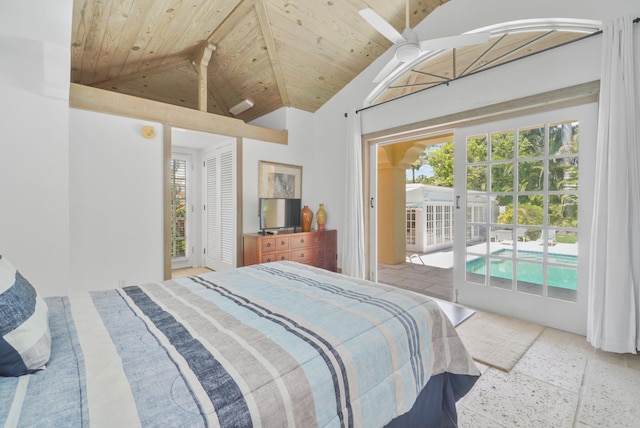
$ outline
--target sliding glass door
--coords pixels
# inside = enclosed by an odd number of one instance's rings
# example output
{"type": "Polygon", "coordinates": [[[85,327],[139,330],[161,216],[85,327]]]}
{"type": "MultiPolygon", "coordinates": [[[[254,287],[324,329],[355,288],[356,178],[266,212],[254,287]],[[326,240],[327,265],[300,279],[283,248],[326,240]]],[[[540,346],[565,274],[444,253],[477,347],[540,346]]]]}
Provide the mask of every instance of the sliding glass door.
{"type": "Polygon", "coordinates": [[[586,328],[586,315],[589,227],[591,216],[596,119],[596,106],[587,105],[455,130],[455,192],[456,196],[455,225],[455,261],[454,280],[460,303],[580,333],[586,328]]]}

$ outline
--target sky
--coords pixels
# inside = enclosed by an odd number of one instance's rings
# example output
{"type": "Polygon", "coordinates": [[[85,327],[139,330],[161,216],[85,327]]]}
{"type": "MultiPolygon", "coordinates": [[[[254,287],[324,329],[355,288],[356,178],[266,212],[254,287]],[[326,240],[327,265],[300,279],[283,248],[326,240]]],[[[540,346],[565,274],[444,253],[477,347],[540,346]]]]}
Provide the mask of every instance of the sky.
{"type": "MultiPolygon", "coordinates": [[[[417,179],[419,175],[424,175],[428,177],[432,176],[433,172],[432,168],[428,165],[423,165],[420,169],[416,171],[415,175],[416,179],[417,179]]],[[[412,171],[409,167],[406,171],[406,176],[407,180],[411,180],[412,178],[412,171]]]]}

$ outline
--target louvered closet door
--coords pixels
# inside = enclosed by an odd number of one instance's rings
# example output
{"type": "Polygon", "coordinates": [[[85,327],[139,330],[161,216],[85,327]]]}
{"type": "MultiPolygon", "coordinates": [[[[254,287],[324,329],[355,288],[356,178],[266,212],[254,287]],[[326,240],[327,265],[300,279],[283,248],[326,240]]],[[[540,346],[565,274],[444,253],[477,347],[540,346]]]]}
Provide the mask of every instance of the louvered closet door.
{"type": "Polygon", "coordinates": [[[206,153],[205,167],[206,171],[205,177],[206,181],[205,212],[205,266],[217,271],[236,267],[236,208],[237,204],[236,195],[236,155],[234,142],[217,147],[206,153]]]}

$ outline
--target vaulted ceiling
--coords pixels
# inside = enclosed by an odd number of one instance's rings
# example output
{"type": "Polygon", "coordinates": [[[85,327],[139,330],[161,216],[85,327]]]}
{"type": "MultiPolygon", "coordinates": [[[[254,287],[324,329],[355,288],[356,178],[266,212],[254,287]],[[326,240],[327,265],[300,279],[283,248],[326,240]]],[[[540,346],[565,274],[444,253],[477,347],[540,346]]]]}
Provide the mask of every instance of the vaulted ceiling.
{"type": "MultiPolygon", "coordinates": [[[[198,105],[198,66],[193,63],[206,44],[214,47],[207,69],[207,111],[229,116],[228,109],[244,99],[250,99],[255,106],[237,117],[248,121],[284,106],[314,112],[380,55],[392,44],[372,28],[357,12],[370,6],[399,30],[404,26],[405,6],[404,0],[169,0],[74,0],[71,57],[71,82],[196,109],[198,105]]],[[[437,0],[412,1],[411,26],[415,25],[443,1],[437,0]]]]}
{"type": "MultiPolygon", "coordinates": [[[[74,0],[71,55],[71,82],[227,116],[231,107],[246,99],[253,101],[253,107],[236,117],[249,121],[282,107],[293,107],[313,113],[392,45],[359,15],[358,10],[371,8],[400,32],[405,27],[405,0],[396,0],[74,0]],[[207,93],[199,98],[199,90],[207,93]]],[[[510,60],[552,44],[562,43],[552,38],[561,35],[544,33],[527,37],[514,35],[509,40],[498,34],[484,45],[453,50],[451,55],[433,59],[422,71],[403,74],[378,100],[385,100],[460,76],[463,62],[467,74],[487,64],[510,60]]],[[[409,23],[412,28],[446,0],[409,0],[409,23]]]]}

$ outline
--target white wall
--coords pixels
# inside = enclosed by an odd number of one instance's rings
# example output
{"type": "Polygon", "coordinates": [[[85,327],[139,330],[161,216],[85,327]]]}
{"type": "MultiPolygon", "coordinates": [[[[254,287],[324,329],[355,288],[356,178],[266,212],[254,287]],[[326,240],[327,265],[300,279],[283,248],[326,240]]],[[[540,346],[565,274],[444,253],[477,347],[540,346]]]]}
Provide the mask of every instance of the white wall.
{"type": "MultiPolygon", "coordinates": [[[[161,280],[163,272],[162,149],[163,132],[161,124],[77,109],[70,109],[71,237],[72,291],[103,289],[129,284],[161,280]],[[157,135],[151,140],[143,138],[140,131],[146,125],[155,126],[157,135]]],[[[259,159],[303,166],[303,203],[308,204],[315,210],[317,203],[309,189],[315,160],[310,147],[313,114],[294,109],[283,109],[261,120],[277,129],[290,125],[288,146],[246,139],[243,151],[244,184],[243,195],[243,232],[255,232],[259,229],[258,220],[257,172],[259,159]]],[[[172,133],[172,144],[175,150],[185,147],[201,152],[214,145],[235,138],[175,128],[172,133]]]]}
{"type": "MultiPolygon", "coordinates": [[[[259,228],[258,207],[258,164],[259,160],[302,166],[302,204],[310,207],[316,213],[319,203],[323,202],[315,190],[314,181],[318,175],[316,171],[319,164],[316,152],[313,145],[313,114],[292,108],[284,108],[265,116],[251,124],[276,129],[288,129],[289,134],[288,145],[277,144],[248,139],[244,139],[243,152],[243,232],[248,233],[258,232],[259,228]]],[[[326,228],[335,228],[335,224],[330,223],[328,218],[326,228]]]]}
{"type": "Polygon", "coordinates": [[[71,249],[71,287],[73,291],[113,288],[128,284],[163,280],[163,131],[162,124],[76,109],[70,109],[70,173],[71,207],[70,213],[71,229],[70,235],[71,249]],[[141,131],[144,126],[154,126],[157,135],[151,139],[143,138],[141,131]]]}
{"type": "MultiPolygon", "coordinates": [[[[598,79],[600,72],[600,35],[590,39],[453,82],[448,86],[442,86],[362,111],[360,115],[364,133],[395,127],[520,97],[598,79]]],[[[640,16],[640,3],[636,0],[591,1],[575,0],[543,0],[534,2],[527,0],[452,0],[438,8],[416,27],[420,39],[448,36],[491,25],[520,19],[543,18],[577,18],[605,21],[621,15],[640,16]]],[[[314,114],[314,152],[319,164],[331,170],[327,186],[314,185],[314,191],[339,215],[344,210],[343,191],[338,191],[344,183],[344,152],[347,124],[343,114],[353,108],[362,108],[365,99],[375,86],[371,81],[392,55],[390,49],[314,114]]],[[[316,169],[312,181],[318,184],[321,179],[321,169],[316,169]]],[[[340,238],[342,226],[338,225],[340,238]]]]}
{"type": "Polygon", "coordinates": [[[0,213],[0,254],[8,258],[39,291],[46,295],[66,294],[68,289],[70,264],[69,243],[69,170],[68,116],[69,56],[72,0],[25,0],[17,1],[1,0],[0,5],[0,109],[0,127],[2,134],[0,141],[0,194],[2,198],[0,213]]]}

